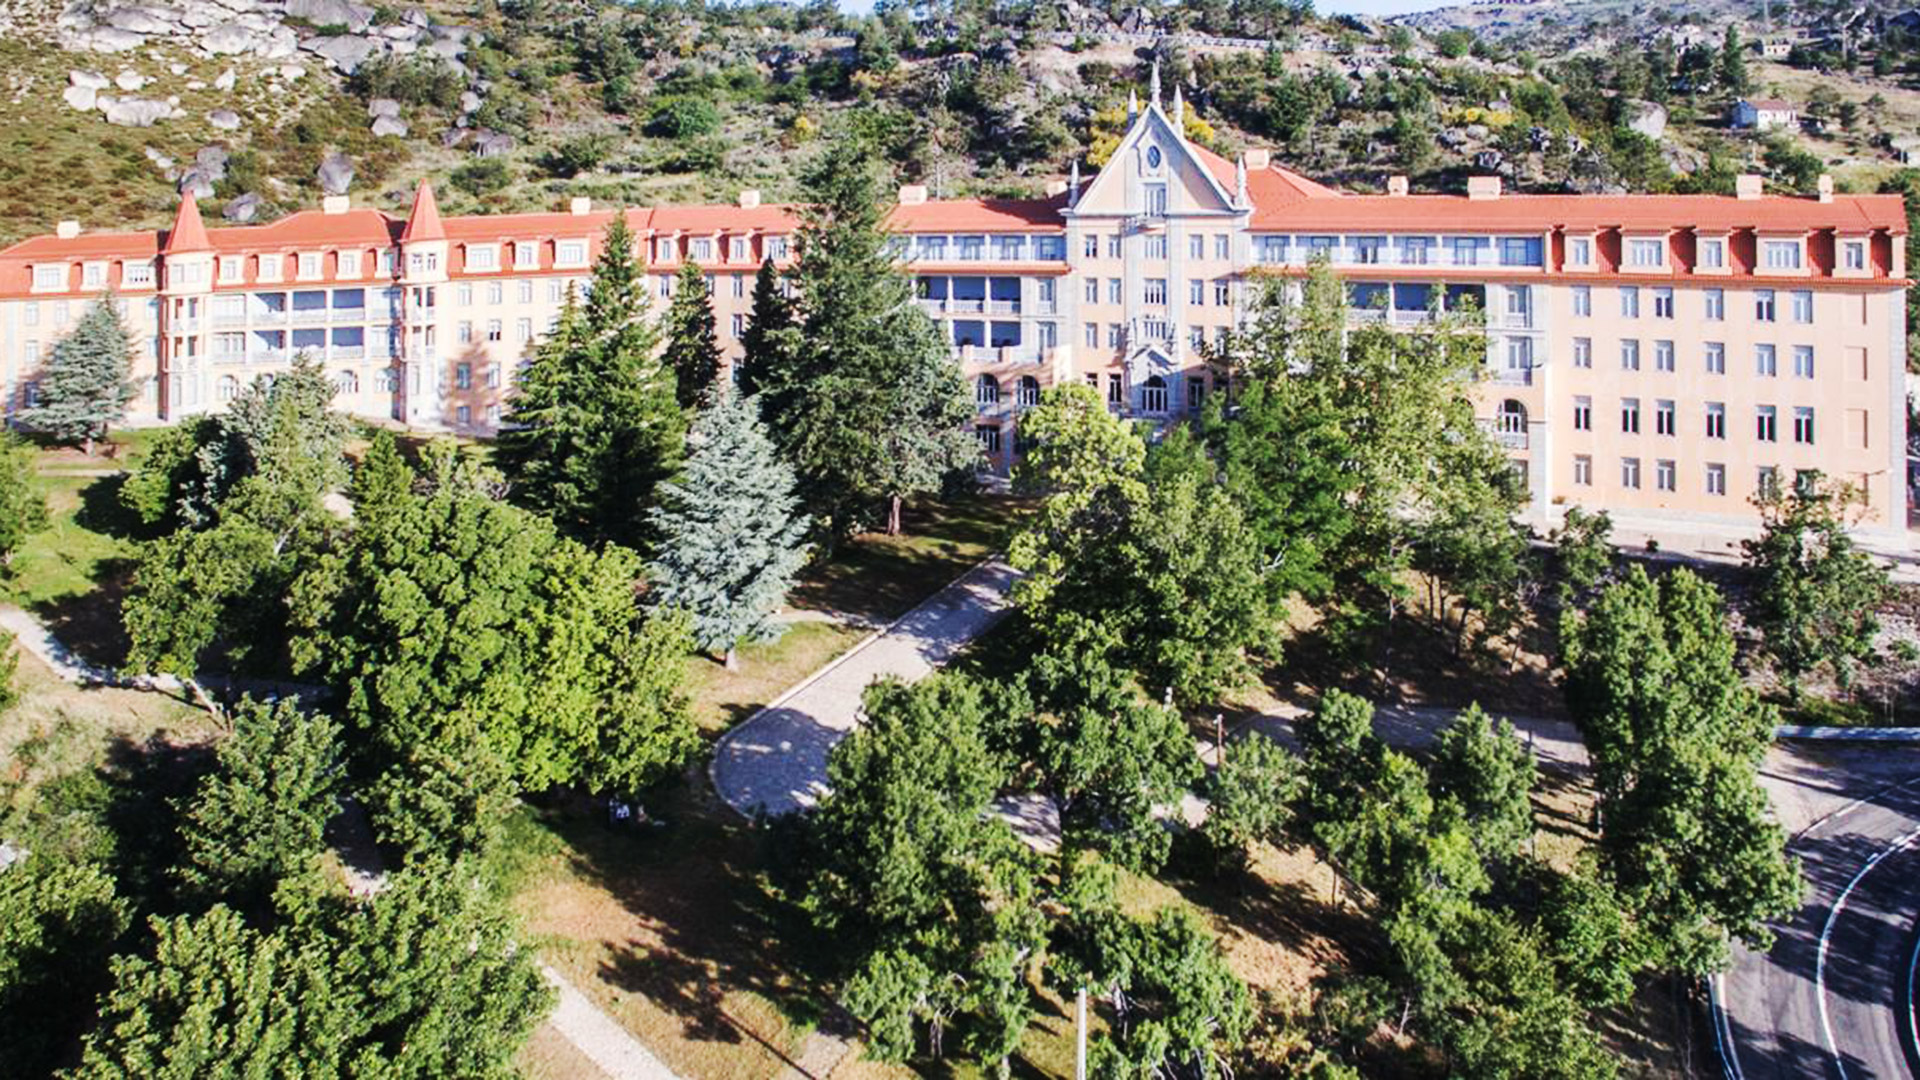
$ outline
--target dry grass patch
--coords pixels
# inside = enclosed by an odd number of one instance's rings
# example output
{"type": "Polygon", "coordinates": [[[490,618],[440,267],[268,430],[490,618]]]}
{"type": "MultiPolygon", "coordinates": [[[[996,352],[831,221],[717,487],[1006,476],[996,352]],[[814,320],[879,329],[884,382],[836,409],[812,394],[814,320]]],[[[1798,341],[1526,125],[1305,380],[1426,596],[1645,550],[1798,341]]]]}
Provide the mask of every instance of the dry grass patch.
{"type": "Polygon", "coordinates": [[[793,624],[775,641],[745,645],[737,651],[738,670],[730,671],[713,659],[699,655],[689,661],[689,685],[694,716],[703,733],[713,737],[742,721],[867,636],[867,631],[840,623],[802,622],[793,624]]]}
{"type": "Polygon", "coordinates": [[[607,1080],[606,1074],[570,1042],[550,1023],[543,1023],[515,1057],[515,1065],[519,1075],[529,1080],[607,1080]]]}

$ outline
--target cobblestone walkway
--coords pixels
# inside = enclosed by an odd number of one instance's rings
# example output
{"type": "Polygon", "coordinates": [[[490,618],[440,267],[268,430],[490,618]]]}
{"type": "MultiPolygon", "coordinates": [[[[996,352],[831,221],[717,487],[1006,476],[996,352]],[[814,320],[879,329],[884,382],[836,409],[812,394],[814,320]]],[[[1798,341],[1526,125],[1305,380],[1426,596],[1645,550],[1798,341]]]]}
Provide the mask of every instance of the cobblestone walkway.
{"type": "Polygon", "coordinates": [[[831,748],[857,724],[862,693],[873,680],[890,674],[911,682],[924,677],[993,625],[1006,612],[1008,591],[1019,574],[997,558],[979,565],[886,628],[861,643],[726,734],[715,748],[711,774],[715,788],[727,803],[742,814],[785,814],[814,805],[825,791],[826,765],[831,748]]]}

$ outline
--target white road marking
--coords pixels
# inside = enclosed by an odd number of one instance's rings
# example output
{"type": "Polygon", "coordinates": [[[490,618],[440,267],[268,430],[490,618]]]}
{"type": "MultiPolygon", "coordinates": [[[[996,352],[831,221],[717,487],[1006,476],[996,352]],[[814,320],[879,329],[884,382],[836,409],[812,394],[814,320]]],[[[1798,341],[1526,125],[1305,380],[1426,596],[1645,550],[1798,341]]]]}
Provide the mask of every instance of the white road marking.
{"type": "Polygon", "coordinates": [[[1842,1080],[1848,1075],[1838,1048],[1831,1024],[1824,981],[1824,973],[1833,929],[1850,895],[1861,881],[1882,859],[1906,847],[1920,837],[1920,828],[1916,828],[1875,854],[1856,874],[1837,898],[1820,935],[1816,967],[1816,988],[1818,1008],[1824,1041],[1842,1080]]]}

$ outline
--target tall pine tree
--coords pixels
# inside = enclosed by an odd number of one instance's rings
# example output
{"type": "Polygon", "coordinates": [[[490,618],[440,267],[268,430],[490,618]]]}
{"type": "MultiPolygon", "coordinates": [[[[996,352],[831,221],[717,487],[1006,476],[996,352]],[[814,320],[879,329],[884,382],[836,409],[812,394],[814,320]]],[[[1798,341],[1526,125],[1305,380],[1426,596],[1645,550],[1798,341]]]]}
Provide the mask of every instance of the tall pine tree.
{"type": "Polygon", "coordinates": [[[799,474],[807,507],[827,520],[832,536],[849,534],[869,510],[884,502],[888,532],[898,533],[903,498],[937,489],[945,474],[978,462],[978,447],[963,427],[972,409],[959,367],[933,321],[914,304],[908,279],[897,270],[883,226],[882,191],[875,154],[856,140],[824,152],[807,179],[813,203],[806,209],[792,278],[797,288],[800,334],[781,364],[755,370],[754,385],[763,388],[765,414],[782,449],[799,474]]]}
{"type": "Polygon", "coordinates": [[[658,356],[659,335],[646,315],[645,279],[636,267],[633,237],[621,213],[608,227],[584,308],[569,299],[552,334],[541,344],[520,380],[498,447],[498,461],[512,483],[516,500],[553,518],[568,534],[585,541],[641,542],[643,513],[656,485],[673,472],[685,428],[670,372],[658,356]]]}
{"type": "Polygon", "coordinates": [[[671,303],[665,317],[666,342],[663,361],[675,379],[677,400],[683,410],[696,408],[718,379],[721,362],[710,291],[705,277],[694,262],[686,261],[678,274],[671,303]]]}
{"type": "Polygon", "coordinates": [[[130,378],[131,346],[127,331],[110,294],[93,302],[71,334],[57,343],[39,375],[36,404],[21,414],[21,422],[62,442],[81,444],[91,457],[96,440],[105,438],[113,424],[120,423],[137,390],[130,378]]]}
{"type": "Polygon", "coordinates": [[[789,371],[797,342],[798,330],[793,303],[770,257],[762,263],[756,275],[750,315],[741,339],[743,354],[739,363],[738,387],[743,395],[754,396],[767,386],[770,374],[789,371]]]}
{"type": "Polygon", "coordinates": [[[806,555],[805,537],[810,525],[798,512],[794,473],[781,459],[758,418],[758,403],[721,389],[694,423],[685,473],[675,482],[663,485],[661,501],[651,512],[653,528],[659,539],[651,572],[660,606],[683,609],[692,615],[695,645],[709,651],[723,651],[728,668],[735,667],[735,644],[744,638],[769,638],[778,632],[770,617],[785,597],[806,555]]]}

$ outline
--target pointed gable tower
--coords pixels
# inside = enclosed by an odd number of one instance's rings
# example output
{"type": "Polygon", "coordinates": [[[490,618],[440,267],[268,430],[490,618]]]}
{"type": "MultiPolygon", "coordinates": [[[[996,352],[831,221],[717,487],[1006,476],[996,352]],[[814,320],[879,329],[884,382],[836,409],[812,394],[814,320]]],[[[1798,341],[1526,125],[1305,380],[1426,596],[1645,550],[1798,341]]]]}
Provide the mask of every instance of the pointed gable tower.
{"type": "Polygon", "coordinates": [[[400,239],[403,244],[419,241],[444,241],[446,236],[430,181],[423,179],[419,185],[400,239]]]}
{"type": "Polygon", "coordinates": [[[183,193],[177,211],[174,223],[168,234],[163,254],[170,256],[188,253],[213,251],[211,241],[197,207],[197,200],[190,195],[183,193]]]}

